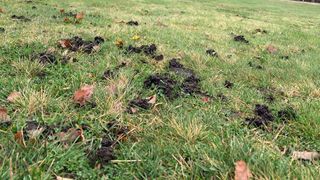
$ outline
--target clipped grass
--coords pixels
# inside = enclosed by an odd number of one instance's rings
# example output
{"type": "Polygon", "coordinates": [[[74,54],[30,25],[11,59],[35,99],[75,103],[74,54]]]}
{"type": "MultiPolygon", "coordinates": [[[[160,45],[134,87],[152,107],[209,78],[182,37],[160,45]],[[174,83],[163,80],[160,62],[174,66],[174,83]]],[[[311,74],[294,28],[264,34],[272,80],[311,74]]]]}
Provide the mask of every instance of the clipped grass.
{"type": "Polygon", "coordinates": [[[6,29],[0,35],[0,105],[7,108],[13,123],[9,128],[0,127],[0,179],[9,179],[11,171],[15,179],[54,179],[56,175],[81,179],[98,179],[102,178],[119,179],[204,179],[212,177],[219,179],[229,179],[234,176],[234,163],[238,160],[245,160],[249,165],[255,179],[319,179],[320,161],[310,162],[293,161],[290,153],[295,150],[319,151],[320,108],[319,57],[320,42],[318,29],[320,28],[319,6],[275,0],[232,0],[228,1],[216,0],[187,1],[153,0],[129,1],[100,0],[34,1],[30,3],[16,0],[5,0],[0,2],[0,7],[6,11],[0,15],[0,26],[6,29]],[[227,101],[212,100],[204,103],[201,96],[187,96],[172,100],[153,90],[145,89],[143,83],[148,76],[155,73],[166,72],[168,61],[172,58],[181,58],[181,63],[194,70],[201,80],[201,88],[213,96],[222,93],[227,97],[227,101]],[[79,127],[86,125],[91,128],[84,130],[85,142],[75,143],[67,147],[53,140],[31,142],[27,142],[27,147],[23,147],[14,140],[14,133],[24,128],[27,120],[33,120],[48,125],[56,125],[58,130],[66,126],[79,127]],[[64,64],[59,60],[56,65],[43,65],[31,60],[33,53],[42,53],[52,46],[60,53],[64,52],[57,47],[57,41],[64,38],[70,38],[77,35],[89,40],[98,35],[106,39],[98,52],[90,55],[83,53],[72,54],[77,61],[64,64]],[[117,145],[114,152],[118,162],[112,162],[100,168],[91,168],[86,151],[97,149],[107,129],[107,124],[115,119],[130,130],[126,139],[117,145]],[[243,124],[246,117],[252,117],[255,104],[267,104],[276,117],[278,111],[289,106],[294,108],[298,115],[297,119],[284,123],[278,118],[265,129],[250,127],[243,124]],[[126,55],[113,44],[118,39],[122,39],[126,45],[156,44],[159,52],[166,58],[158,63],[149,57],[139,54],[126,55]],[[84,84],[95,84],[93,100],[96,104],[95,108],[87,107],[77,108],[72,100],[73,93],[84,84]],[[128,102],[138,96],[146,97],[158,94],[156,106],[151,109],[132,114],[126,112],[128,102]],[[78,24],[64,23],[59,11],[61,9],[73,12],[85,12],[85,18],[78,24]],[[119,70],[118,76],[110,80],[100,79],[106,69],[118,66],[122,62],[127,62],[127,66],[119,70]],[[13,91],[22,92],[22,97],[16,104],[8,103],[6,98],[13,91]],[[251,42],[247,44],[233,41],[233,35],[243,35],[251,42]],[[23,22],[9,18],[14,14],[29,17],[31,22],[23,22]],[[278,48],[278,52],[272,55],[265,50],[270,43],[278,48]],[[217,51],[219,58],[207,56],[205,52],[211,48],[217,51]],[[276,98],[273,103],[266,102],[265,90],[276,98]],[[129,20],[139,21],[139,26],[132,27],[125,24],[129,20]],[[225,80],[233,81],[234,87],[230,89],[224,87],[225,80]],[[249,61],[261,65],[264,69],[257,69],[248,65],[249,61]],[[133,35],[138,35],[142,38],[138,41],[132,40],[133,35]],[[256,29],[266,30],[268,33],[255,33],[256,29]],[[125,160],[140,160],[131,162],[125,160]],[[282,56],[289,56],[287,60],[282,56]],[[44,72],[44,76],[38,75],[44,72]]]}

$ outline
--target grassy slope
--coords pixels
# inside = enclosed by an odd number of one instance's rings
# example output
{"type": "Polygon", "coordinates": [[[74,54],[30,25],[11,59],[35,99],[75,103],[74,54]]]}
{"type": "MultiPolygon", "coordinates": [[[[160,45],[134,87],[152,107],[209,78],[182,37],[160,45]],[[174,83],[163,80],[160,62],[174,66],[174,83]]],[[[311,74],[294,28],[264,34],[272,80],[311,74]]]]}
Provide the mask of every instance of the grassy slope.
{"type": "MultiPolygon", "coordinates": [[[[247,162],[256,178],[270,178],[277,179],[307,177],[319,178],[319,162],[310,163],[293,161],[288,154],[282,155],[280,149],[297,150],[319,150],[320,113],[319,54],[320,43],[318,30],[320,26],[319,6],[272,0],[232,0],[226,2],[222,0],[182,1],[161,0],[119,1],[108,0],[56,1],[26,3],[18,0],[6,0],[0,2],[0,7],[6,10],[6,14],[0,14],[0,26],[7,30],[0,36],[0,104],[8,108],[14,124],[10,130],[0,130],[0,179],[7,179],[9,175],[9,163],[11,159],[14,176],[20,177],[50,178],[54,175],[76,174],[79,178],[93,178],[102,175],[112,178],[178,178],[215,177],[227,179],[233,176],[234,161],[242,159],[247,162]],[[168,60],[174,57],[182,57],[183,64],[194,69],[203,80],[201,86],[211,94],[223,93],[230,99],[227,103],[215,101],[203,104],[200,97],[181,98],[172,102],[162,97],[158,98],[159,105],[152,110],[132,115],[113,109],[113,104],[118,101],[125,107],[127,102],[138,95],[143,88],[144,78],[153,73],[164,71],[168,60]],[[48,124],[72,124],[76,126],[82,123],[90,124],[93,128],[85,133],[87,144],[75,144],[67,149],[54,143],[30,145],[26,150],[14,143],[12,132],[21,129],[29,117],[48,124]],[[102,130],[111,119],[116,119],[133,129],[128,141],[122,143],[116,150],[117,160],[135,159],[144,161],[139,163],[123,163],[111,164],[100,170],[93,170],[89,166],[83,149],[92,148],[90,142],[100,138],[102,130]],[[44,67],[26,58],[32,51],[41,52],[56,45],[57,40],[78,35],[89,38],[99,35],[108,39],[96,55],[76,54],[78,61],[70,64],[44,67]],[[241,125],[245,117],[251,116],[254,105],[258,103],[267,104],[257,89],[259,87],[274,88],[278,91],[283,91],[284,95],[276,94],[276,102],[268,106],[275,112],[286,106],[293,106],[300,116],[287,124],[273,123],[268,130],[254,129],[241,125]],[[158,63],[141,55],[127,56],[120,53],[113,43],[118,38],[125,40],[127,44],[141,44],[154,43],[158,45],[159,51],[165,55],[165,61],[158,63]],[[75,109],[71,100],[73,92],[83,84],[96,84],[94,99],[97,104],[95,109],[75,109]],[[61,8],[76,11],[84,11],[87,15],[81,24],[64,24],[61,19],[53,19],[52,15],[58,15],[61,8]],[[119,77],[109,81],[100,80],[100,76],[106,68],[115,66],[123,61],[130,62],[130,66],[121,70],[119,77]],[[6,96],[15,89],[24,93],[23,103],[17,105],[6,103],[6,96]],[[33,19],[29,24],[10,20],[11,14],[24,15],[33,19]],[[106,93],[105,87],[111,84],[119,84],[120,97],[106,93]],[[244,35],[251,43],[246,45],[232,41],[231,33],[244,35]],[[265,52],[265,48],[270,43],[280,48],[278,54],[272,55],[265,52]],[[220,58],[212,58],[205,55],[206,48],[214,48],[219,54],[220,58]],[[137,27],[130,27],[117,22],[121,21],[136,20],[142,24],[137,27]],[[266,69],[260,70],[248,67],[248,61],[257,61],[266,69]],[[231,80],[236,86],[230,90],[223,87],[224,80],[231,80]],[[44,69],[48,75],[43,79],[37,78],[35,73],[44,69]],[[256,28],[266,29],[269,34],[252,34],[256,28]],[[134,68],[141,71],[132,82],[127,85],[134,73],[134,68]],[[131,37],[137,34],[143,38],[138,42],[132,42],[131,37]],[[281,60],[280,55],[288,55],[290,60],[281,60]],[[150,64],[141,64],[140,60],[146,60],[150,64]],[[256,60],[254,56],[260,56],[262,60],[256,60]]],[[[154,92],[144,91],[141,96],[151,96],[154,92]]]]}

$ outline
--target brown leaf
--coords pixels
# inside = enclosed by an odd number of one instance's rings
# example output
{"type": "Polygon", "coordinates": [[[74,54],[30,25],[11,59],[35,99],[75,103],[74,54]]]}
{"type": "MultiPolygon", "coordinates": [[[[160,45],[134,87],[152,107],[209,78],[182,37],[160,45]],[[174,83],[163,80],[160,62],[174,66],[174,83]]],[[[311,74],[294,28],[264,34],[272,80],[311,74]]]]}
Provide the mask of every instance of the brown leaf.
{"type": "Polygon", "coordinates": [[[120,39],[117,39],[115,43],[115,44],[118,48],[122,48],[124,45],[124,41],[120,39]]]}
{"type": "Polygon", "coordinates": [[[14,138],[18,144],[19,144],[25,147],[26,145],[24,139],[23,131],[18,131],[14,136],[14,138]]]}
{"type": "Polygon", "coordinates": [[[75,17],[77,20],[82,20],[84,17],[84,13],[82,12],[78,13],[77,13],[75,17]]]}
{"type": "Polygon", "coordinates": [[[93,85],[86,85],[82,87],[74,93],[74,97],[73,98],[74,102],[80,104],[80,106],[86,105],[84,104],[90,100],[93,93],[94,87],[93,85]]]}
{"type": "Polygon", "coordinates": [[[19,92],[13,91],[15,92],[10,93],[8,97],[7,96],[7,101],[11,103],[12,103],[16,102],[20,97],[21,99],[21,93],[19,92]]]}
{"type": "Polygon", "coordinates": [[[277,52],[278,50],[275,46],[271,45],[268,45],[266,49],[269,53],[273,54],[277,52]]]}
{"type": "Polygon", "coordinates": [[[300,160],[307,160],[311,161],[315,160],[320,159],[320,153],[316,152],[311,152],[305,151],[299,152],[301,151],[294,151],[292,154],[293,159],[300,160]]]}
{"type": "Polygon", "coordinates": [[[154,95],[147,98],[149,104],[150,104],[154,105],[156,102],[156,95],[154,95]]]}
{"type": "Polygon", "coordinates": [[[210,99],[209,97],[202,97],[202,99],[201,99],[203,102],[207,103],[211,100],[210,99]]]}
{"type": "Polygon", "coordinates": [[[0,107],[0,121],[9,121],[10,119],[9,115],[7,114],[8,112],[6,108],[4,108],[0,107]]]}
{"type": "Polygon", "coordinates": [[[71,41],[68,39],[63,39],[58,41],[58,45],[63,48],[70,48],[72,45],[71,41]]]}
{"type": "Polygon", "coordinates": [[[5,13],[5,12],[1,7],[0,9],[0,13],[5,13]]]}
{"type": "Polygon", "coordinates": [[[59,141],[65,143],[69,144],[72,143],[77,140],[81,141],[85,141],[83,140],[85,139],[83,134],[83,130],[81,129],[70,128],[67,132],[61,132],[57,134],[56,135],[59,141]]]}
{"type": "Polygon", "coordinates": [[[246,163],[242,160],[235,162],[235,178],[233,179],[238,180],[246,180],[250,179],[251,176],[252,178],[252,175],[249,168],[246,163]]]}
{"type": "Polygon", "coordinates": [[[64,9],[60,9],[60,13],[62,14],[66,11],[64,9]]]}

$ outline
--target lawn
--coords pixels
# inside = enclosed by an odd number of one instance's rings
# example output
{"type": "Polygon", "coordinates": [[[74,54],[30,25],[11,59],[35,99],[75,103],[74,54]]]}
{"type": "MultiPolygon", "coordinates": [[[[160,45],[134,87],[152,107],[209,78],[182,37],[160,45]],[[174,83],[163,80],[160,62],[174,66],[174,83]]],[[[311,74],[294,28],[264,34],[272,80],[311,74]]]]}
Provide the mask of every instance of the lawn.
{"type": "Polygon", "coordinates": [[[232,179],[235,175],[235,163],[240,160],[246,161],[254,179],[320,179],[320,160],[296,160],[291,155],[296,151],[320,152],[320,146],[320,55],[320,24],[319,5],[292,2],[284,0],[86,0],[31,0],[1,0],[0,9],[0,179],[55,179],[59,177],[78,179],[232,179]]]}

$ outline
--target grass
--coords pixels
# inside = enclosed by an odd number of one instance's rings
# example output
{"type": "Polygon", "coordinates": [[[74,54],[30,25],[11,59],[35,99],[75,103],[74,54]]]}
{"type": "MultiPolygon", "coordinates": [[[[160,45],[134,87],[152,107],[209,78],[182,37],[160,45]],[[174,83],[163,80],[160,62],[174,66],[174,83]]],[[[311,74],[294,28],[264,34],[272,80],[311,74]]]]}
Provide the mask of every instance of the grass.
{"type": "Polygon", "coordinates": [[[0,7],[6,11],[0,15],[0,26],[6,29],[0,36],[0,105],[8,109],[13,124],[8,128],[0,128],[0,179],[53,179],[57,176],[71,176],[78,179],[229,179],[234,176],[234,162],[245,159],[256,179],[319,179],[320,163],[296,161],[291,158],[291,151],[319,151],[320,108],[319,57],[320,42],[318,29],[320,28],[319,6],[278,0],[203,0],[199,1],[145,0],[134,1],[96,0],[55,0],[26,2],[21,0],[5,0],[0,2],[0,7]],[[143,82],[148,76],[157,72],[165,72],[169,60],[176,57],[181,58],[181,62],[187,67],[194,69],[201,79],[201,87],[213,96],[222,93],[228,98],[227,102],[217,101],[203,102],[199,96],[191,96],[170,100],[158,93],[157,105],[151,109],[134,114],[125,113],[128,102],[137,96],[148,97],[158,92],[143,88],[143,82]],[[99,35],[106,39],[100,51],[91,55],[79,52],[72,55],[79,61],[66,64],[42,65],[29,59],[33,53],[43,52],[52,47],[62,53],[56,46],[58,40],[76,35],[89,39],[99,35]],[[91,128],[84,130],[85,142],[73,143],[67,147],[53,140],[26,142],[28,147],[23,147],[14,140],[14,133],[24,128],[28,119],[49,125],[58,125],[57,130],[66,126],[79,127],[85,124],[91,128]],[[97,149],[105,131],[108,122],[115,120],[131,129],[128,137],[115,148],[116,160],[100,168],[91,168],[86,151],[97,149]],[[284,123],[277,119],[265,129],[243,126],[244,118],[252,116],[255,104],[267,104],[274,114],[285,107],[293,107],[299,116],[295,120],[284,123]],[[164,55],[164,61],[156,62],[145,55],[126,55],[113,44],[118,39],[125,40],[125,45],[132,44],[140,45],[154,43],[158,46],[158,51],[164,55]],[[95,84],[93,100],[97,105],[94,109],[89,107],[76,108],[72,100],[73,93],[84,84],[95,84]],[[77,12],[85,12],[85,18],[78,24],[64,23],[59,10],[77,12]],[[129,66],[120,70],[119,75],[111,80],[102,80],[101,76],[106,69],[115,67],[122,62],[127,62],[129,66]],[[269,89],[276,98],[275,103],[267,103],[259,88],[269,89]],[[18,103],[7,103],[7,96],[14,91],[22,92],[22,97],[18,103]],[[242,34],[249,40],[249,44],[234,42],[232,34],[242,34]],[[10,18],[12,14],[21,15],[31,18],[31,22],[14,21],[10,18]],[[216,49],[220,58],[208,57],[205,52],[210,48],[216,49]],[[120,21],[136,20],[141,24],[136,27],[128,26],[120,21]],[[268,53],[265,49],[270,43],[279,49],[275,54],[268,53]],[[227,89],[222,85],[226,79],[231,81],[236,85],[231,89],[227,89]],[[247,66],[250,61],[264,66],[262,70],[247,66]],[[268,34],[254,33],[257,28],[267,30],[268,34]],[[138,41],[130,39],[137,34],[142,38],[138,41]],[[47,75],[42,78],[36,75],[44,71],[47,75]],[[280,56],[290,56],[287,61],[280,56]],[[109,90],[116,87],[117,93],[109,90]],[[132,162],[125,160],[138,160],[132,162]],[[134,75],[137,69],[139,73],[134,75]]]}

